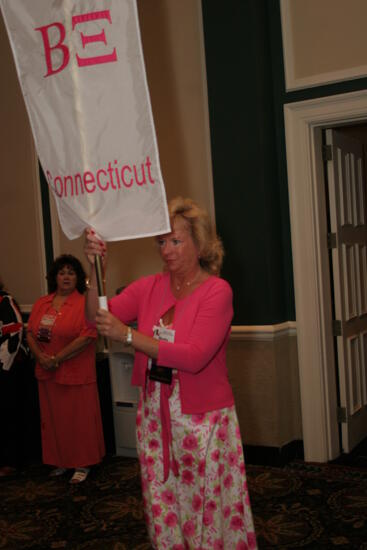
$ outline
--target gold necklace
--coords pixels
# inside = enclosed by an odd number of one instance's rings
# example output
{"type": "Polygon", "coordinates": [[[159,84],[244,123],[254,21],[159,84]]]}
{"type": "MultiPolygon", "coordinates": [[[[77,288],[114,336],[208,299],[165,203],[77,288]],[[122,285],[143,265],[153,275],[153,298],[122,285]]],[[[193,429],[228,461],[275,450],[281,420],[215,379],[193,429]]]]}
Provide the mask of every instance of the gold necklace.
{"type": "Polygon", "coordinates": [[[184,286],[189,287],[195,282],[198,277],[200,273],[200,269],[196,274],[194,278],[190,281],[188,281],[180,285],[175,285],[175,288],[178,293],[184,286]]]}

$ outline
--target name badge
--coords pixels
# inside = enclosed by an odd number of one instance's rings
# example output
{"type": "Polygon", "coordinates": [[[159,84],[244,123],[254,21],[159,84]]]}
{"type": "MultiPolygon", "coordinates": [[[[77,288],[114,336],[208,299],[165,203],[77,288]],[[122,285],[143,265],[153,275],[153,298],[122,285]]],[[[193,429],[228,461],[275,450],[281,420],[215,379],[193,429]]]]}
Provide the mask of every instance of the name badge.
{"type": "MultiPolygon", "coordinates": [[[[150,362],[149,379],[156,381],[166,384],[171,384],[172,380],[172,369],[168,367],[160,366],[156,364],[155,360],[151,360],[150,362]]],[[[175,336],[175,330],[160,326],[153,326],[153,335],[156,339],[173,343],[175,336]]]]}
{"type": "Polygon", "coordinates": [[[160,326],[155,325],[154,327],[153,325],[153,335],[156,339],[168,342],[173,343],[175,338],[175,330],[160,326]]]}
{"type": "Polygon", "coordinates": [[[56,320],[56,316],[51,314],[45,314],[41,319],[37,334],[37,337],[38,341],[45,342],[51,342],[52,330],[56,320]]]}

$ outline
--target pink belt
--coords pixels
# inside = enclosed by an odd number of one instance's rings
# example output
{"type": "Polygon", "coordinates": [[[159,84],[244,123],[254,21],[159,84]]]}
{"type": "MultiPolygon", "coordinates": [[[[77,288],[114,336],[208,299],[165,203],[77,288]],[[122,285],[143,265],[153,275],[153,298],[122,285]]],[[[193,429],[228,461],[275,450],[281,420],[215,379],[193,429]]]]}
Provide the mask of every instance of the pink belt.
{"type": "MultiPolygon", "coordinates": [[[[172,383],[170,385],[158,382],[153,382],[160,385],[160,405],[161,427],[163,458],[163,466],[164,468],[163,483],[168,479],[170,466],[176,478],[179,474],[177,462],[173,454],[172,445],[172,438],[171,421],[169,403],[169,398],[172,394],[175,380],[177,379],[177,374],[173,373],[172,383]],[[172,455],[172,460],[170,463],[170,450],[172,455]]],[[[151,387],[152,381],[148,378],[147,392],[151,392],[153,388],[151,387]]]]}

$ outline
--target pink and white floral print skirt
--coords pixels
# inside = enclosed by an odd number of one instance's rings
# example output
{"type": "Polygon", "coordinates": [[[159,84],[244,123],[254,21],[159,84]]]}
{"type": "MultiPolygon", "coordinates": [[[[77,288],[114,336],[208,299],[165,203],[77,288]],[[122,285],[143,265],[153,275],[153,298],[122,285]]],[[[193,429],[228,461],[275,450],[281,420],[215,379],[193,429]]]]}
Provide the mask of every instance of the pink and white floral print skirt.
{"type": "Polygon", "coordinates": [[[174,378],[169,404],[172,439],[170,446],[170,468],[167,480],[163,483],[164,473],[163,462],[160,383],[149,381],[145,397],[141,394],[137,415],[137,443],[141,469],[143,497],[146,520],[151,541],[154,549],[183,550],[241,550],[257,548],[246,478],[245,466],[236,411],[234,406],[198,415],[181,414],[178,379],[174,378]],[[171,467],[175,461],[177,468],[171,467]]]}

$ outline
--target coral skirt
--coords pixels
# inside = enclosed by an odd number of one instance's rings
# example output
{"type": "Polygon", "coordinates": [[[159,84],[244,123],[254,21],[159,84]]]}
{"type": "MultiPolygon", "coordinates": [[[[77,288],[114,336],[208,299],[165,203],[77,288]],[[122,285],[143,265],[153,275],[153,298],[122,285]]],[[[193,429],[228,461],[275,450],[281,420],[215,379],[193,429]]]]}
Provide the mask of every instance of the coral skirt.
{"type": "Polygon", "coordinates": [[[93,383],[82,385],[64,385],[45,380],[39,382],[39,390],[41,421],[42,453],[44,463],[66,468],[73,468],[87,466],[99,463],[105,454],[105,448],[97,384],[93,383]]]}

